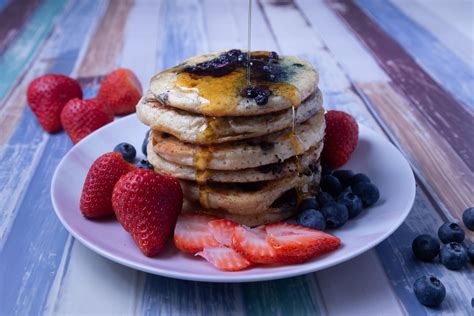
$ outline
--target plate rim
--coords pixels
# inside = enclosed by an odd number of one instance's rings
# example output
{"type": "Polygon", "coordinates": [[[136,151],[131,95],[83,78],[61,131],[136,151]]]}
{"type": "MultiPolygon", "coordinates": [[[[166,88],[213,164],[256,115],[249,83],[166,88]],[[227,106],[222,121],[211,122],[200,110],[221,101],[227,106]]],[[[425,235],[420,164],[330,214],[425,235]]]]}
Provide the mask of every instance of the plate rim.
{"type": "MultiPolygon", "coordinates": [[[[239,275],[238,272],[227,272],[230,274],[209,276],[208,274],[203,275],[198,273],[178,272],[157,267],[152,269],[145,265],[128,260],[102,249],[91,242],[84,238],[73,229],[69,225],[67,221],[62,215],[56,203],[55,190],[59,170],[72,153],[77,146],[97,133],[112,126],[120,121],[136,118],[136,113],[115,121],[95,131],[73,146],[62,158],[60,162],[56,167],[51,181],[50,192],[51,199],[54,211],[61,223],[72,236],[82,244],[91,250],[104,257],[112,261],[134,269],[156,275],[183,280],[216,283],[238,283],[253,282],[273,280],[288,278],[306,274],[322,270],[348,261],[366,252],[375,247],[388,238],[394,231],[400,227],[410,213],[415,201],[416,193],[416,180],[410,164],[401,151],[392,143],[388,140],[382,138],[382,141],[387,143],[397,151],[403,159],[403,163],[406,164],[410,171],[410,180],[414,184],[413,188],[410,192],[411,196],[407,199],[408,209],[391,228],[386,231],[374,242],[369,243],[355,251],[350,255],[316,267],[312,265],[304,266],[288,271],[263,273],[252,275],[239,275]]],[[[358,122],[359,128],[359,134],[361,130],[378,138],[382,137],[370,128],[358,122]]]]}

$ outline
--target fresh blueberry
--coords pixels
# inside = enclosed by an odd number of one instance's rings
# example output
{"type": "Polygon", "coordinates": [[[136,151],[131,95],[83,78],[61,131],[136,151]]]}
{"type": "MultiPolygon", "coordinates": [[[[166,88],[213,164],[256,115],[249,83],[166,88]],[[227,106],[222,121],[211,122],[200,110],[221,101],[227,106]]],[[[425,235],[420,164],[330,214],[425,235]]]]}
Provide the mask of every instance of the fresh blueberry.
{"type": "Polygon", "coordinates": [[[323,176],[320,185],[322,190],[331,194],[332,196],[337,197],[343,189],[343,188],[339,180],[335,177],[331,175],[325,175],[327,176],[323,176]]]}
{"type": "Polygon", "coordinates": [[[412,251],[416,258],[423,261],[430,261],[434,259],[439,253],[440,249],[440,242],[436,238],[431,235],[427,234],[423,234],[418,236],[413,240],[412,245],[412,251]]]}
{"type": "Polygon", "coordinates": [[[146,169],[153,170],[154,168],[152,164],[150,164],[150,162],[148,160],[144,159],[142,160],[136,164],[137,167],[142,169],[146,169]]]}
{"type": "Polygon", "coordinates": [[[356,195],[349,191],[345,191],[340,194],[338,198],[338,202],[345,205],[348,211],[349,219],[353,218],[360,214],[362,210],[363,207],[361,199],[356,195]]]}
{"type": "Polygon", "coordinates": [[[362,201],[365,207],[366,206],[371,206],[374,204],[379,200],[380,194],[378,189],[374,184],[365,182],[359,182],[357,183],[356,183],[351,186],[352,192],[358,196],[362,201]]]}
{"type": "Polygon", "coordinates": [[[465,233],[459,225],[455,223],[445,223],[439,228],[438,232],[438,236],[441,241],[446,244],[446,243],[453,242],[462,243],[465,237],[465,233]]]}
{"type": "Polygon", "coordinates": [[[147,155],[147,146],[148,146],[150,131],[152,130],[148,130],[146,133],[145,137],[142,144],[142,152],[146,157],[147,155]]]}
{"type": "Polygon", "coordinates": [[[332,169],[327,166],[323,166],[322,168],[322,172],[321,175],[323,176],[327,175],[331,175],[333,171],[332,169]]]}
{"type": "Polygon", "coordinates": [[[466,251],[462,245],[458,243],[454,242],[450,242],[441,248],[440,255],[441,263],[447,268],[451,270],[459,270],[463,268],[466,264],[468,260],[468,256],[466,251]]]}
{"type": "Polygon", "coordinates": [[[445,298],[446,294],[446,290],[444,286],[440,280],[433,276],[424,276],[417,279],[415,282],[413,287],[415,295],[420,303],[426,306],[433,307],[439,306],[445,298]]]}
{"type": "Polygon", "coordinates": [[[121,154],[125,160],[131,163],[132,163],[136,156],[136,151],[134,147],[131,144],[127,143],[120,143],[114,148],[114,152],[117,152],[121,154]]]}
{"type": "Polygon", "coordinates": [[[326,192],[320,191],[317,196],[317,201],[321,207],[325,205],[329,202],[334,201],[334,199],[331,194],[330,194],[326,192]]]}
{"type": "Polygon", "coordinates": [[[335,170],[332,175],[338,179],[344,188],[349,186],[351,183],[351,179],[353,178],[354,174],[354,172],[350,170],[335,170]]]}
{"type": "Polygon", "coordinates": [[[474,264],[474,244],[471,244],[467,249],[467,253],[470,260],[470,262],[474,264]]]}
{"type": "Polygon", "coordinates": [[[369,177],[366,175],[362,173],[358,173],[353,176],[350,181],[352,185],[356,183],[364,182],[369,183],[371,182],[369,177]]]}
{"type": "Polygon", "coordinates": [[[300,225],[312,228],[317,230],[324,231],[326,227],[326,222],[324,217],[322,213],[314,209],[306,209],[306,210],[299,214],[298,218],[297,219],[297,223],[300,225]]]}
{"type": "Polygon", "coordinates": [[[321,208],[321,212],[326,219],[326,223],[327,227],[332,228],[337,228],[343,226],[347,221],[349,216],[346,206],[340,203],[334,202],[329,202],[321,208]]]}
{"type": "Polygon", "coordinates": [[[467,208],[463,213],[462,219],[464,224],[469,230],[474,231],[474,207],[469,207],[471,208],[467,208]]]}
{"type": "Polygon", "coordinates": [[[310,197],[305,199],[300,203],[299,210],[301,212],[306,210],[309,209],[319,210],[320,208],[318,203],[314,197],[310,197]]]}

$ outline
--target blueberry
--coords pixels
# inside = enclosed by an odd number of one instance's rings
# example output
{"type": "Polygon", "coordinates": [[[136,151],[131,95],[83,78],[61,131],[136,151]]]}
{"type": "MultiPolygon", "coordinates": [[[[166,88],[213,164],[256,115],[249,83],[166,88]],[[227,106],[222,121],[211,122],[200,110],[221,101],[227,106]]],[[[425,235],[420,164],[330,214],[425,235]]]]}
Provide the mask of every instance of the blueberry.
{"type": "Polygon", "coordinates": [[[468,260],[468,256],[466,251],[462,245],[458,243],[454,242],[450,242],[443,247],[440,252],[440,256],[441,262],[445,267],[451,270],[459,270],[463,268],[466,264],[468,260]]]}
{"type": "Polygon", "coordinates": [[[146,157],[147,155],[147,146],[148,146],[150,131],[152,130],[148,130],[146,133],[145,137],[142,144],[142,152],[146,157]]]}
{"type": "Polygon", "coordinates": [[[306,210],[309,209],[319,210],[320,208],[318,203],[314,197],[310,197],[305,199],[300,203],[299,210],[301,212],[306,210]]]}
{"type": "Polygon", "coordinates": [[[324,231],[326,227],[326,222],[324,217],[321,212],[318,211],[314,209],[306,209],[304,212],[300,213],[297,219],[297,223],[300,225],[312,228],[317,230],[324,231]]]}
{"type": "Polygon", "coordinates": [[[319,203],[320,207],[324,206],[325,205],[329,202],[334,201],[334,199],[331,194],[330,194],[326,192],[320,191],[316,198],[318,203],[319,203]]]}
{"type": "Polygon", "coordinates": [[[417,279],[415,282],[413,287],[415,295],[420,303],[426,306],[435,307],[440,305],[444,299],[446,295],[446,290],[444,286],[440,280],[433,276],[424,276],[417,279]]]}
{"type": "Polygon", "coordinates": [[[334,202],[329,202],[321,208],[321,212],[326,219],[326,223],[327,227],[332,228],[337,228],[343,226],[347,221],[349,216],[346,206],[340,203],[334,202]]]}
{"type": "Polygon", "coordinates": [[[353,171],[349,170],[335,170],[332,175],[338,179],[344,188],[349,186],[351,183],[351,179],[352,179],[354,175],[353,171]]]}
{"type": "Polygon", "coordinates": [[[467,208],[463,213],[462,219],[464,224],[469,230],[474,231],[474,207],[469,207],[471,208],[467,208]]]}
{"type": "Polygon", "coordinates": [[[327,166],[323,166],[322,169],[322,174],[320,175],[324,176],[327,175],[331,175],[333,171],[332,169],[327,166]]]}
{"type": "Polygon", "coordinates": [[[441,241],[446,244],[446,243],[453,242],[462,243],[465,237],[465,233],[459,225],[455,223],[445,223],[439,228],[438,232],[438,236],[441,241]]]}
{"type": "Polygon", "coordinates": [[[427,234],[423,234],[418,236],[413,240],[412,245],[412,251],[416,258],[423,261],[430,261],[434,259],[439,253],[440,249],[440,242],[436,238],[431,235],[427,234]]]}
{"type": "Polygon", "coordinates": [[[323,176],[320,185],[322,190],[329,193],[334,197],[338,196],[343,189],[343,188],[339,180],[335,177],[331,175],[325,175],[327,176],[323,176]]]}
{"type": "Polygon", "coordinates": [[[130,144],[126,143],[121,143],[114,147],[114,152],[117,152],[121,154],[125,160],[131,163],[132,163],[136,156],[136,151],[134,147],[130,144]]]}
{"type": "Polygon", "coordinates": [[[351,185],[355,184],[356,183],[364,182],[369,183],[371,182],[369,177],[366,175],[362,173],[358,173],[353,176],[351,180],[351,185]]]}
{"type": "Polygon", "coordinates": [[[340,194],[338,198],[338,202],[345,205],[348,211],[349,220],[350,219],[355,217],[361,213],[363,207],[361,199],[356,195],[349,191],[345,191],[340,194]]]}
{"type": "Polygon", "coordinates": [[[474,244],[471,244],[467,249],[467,253],[470,260],[470,262],[474,264],[474,244]]]}
{"type": "Polygon", "coordinates": [[[153,170],[154,168],[152,164],[150,164],[148,160],[144,159],[142,160],[136,164],[137,167],[142,169],[146,169],[153,170]]]}
{"type": "Polygon", "coordinates": [[[362,201],[365,207],[366,206],[371,206],[377,202],[379,200],[380,194],[378,189],[374,184],[365,182],[357,182],[359,183],[352,184],[351,188],[353,193],[357,195],[362,201]]]}

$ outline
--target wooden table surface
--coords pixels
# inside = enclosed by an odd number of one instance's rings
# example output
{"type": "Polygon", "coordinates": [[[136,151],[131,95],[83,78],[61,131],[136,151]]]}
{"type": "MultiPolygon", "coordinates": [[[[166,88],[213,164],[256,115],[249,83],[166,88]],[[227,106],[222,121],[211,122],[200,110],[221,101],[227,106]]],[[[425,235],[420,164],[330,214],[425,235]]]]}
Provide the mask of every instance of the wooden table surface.
{"type": "MultiPolygon", "coordinates": [[[[434,233],[444,221],[459,221],[463,209],[474,205],[474,115],[474,3],[469,1],[341,0],[316,1],[304,0],[276,4],[263,1],[254,1],[253,48],[298,55],[312,62],[321,75],[320,85],[327,108],[344,110],[394,143],[412,164],[418,184],[415,204],[406,222],[389,238],[374,249],[350,261],[316,273],[277,281],[241,284],[216,284],[182,281],[142,273],[114,263],[92,252],[74,240],[62,226],[53,211],[49,193],[52,174],[61,158],[73,146],[64,132],[52,135],[43,132],[26,103],[25,90],[32,79],[45,73],[62,73],[81,79],[88,97],[94,97],[101,76],[120,66],[132,68],[146,88],[152,75],[192,55],[228,48],[246,48],[247,0],[96,1],[92,0],[0,0],[0,315],[75,314],[106,315],[136,314],[229,315],[373,315],[424,314],[473,315],[474,277],[472,265],[463,271],[450,271],[439,264],[418,262],[411,257],[411,240],[420,233],[434,233]],[[421,306],[413,294],[412,285],[416,277],[430,273],[439,277],[447,288],[447,299],[438,310],[421,306]]],[[[468,239],[473,240],[473,232],[468,232],[468,239]]]]}

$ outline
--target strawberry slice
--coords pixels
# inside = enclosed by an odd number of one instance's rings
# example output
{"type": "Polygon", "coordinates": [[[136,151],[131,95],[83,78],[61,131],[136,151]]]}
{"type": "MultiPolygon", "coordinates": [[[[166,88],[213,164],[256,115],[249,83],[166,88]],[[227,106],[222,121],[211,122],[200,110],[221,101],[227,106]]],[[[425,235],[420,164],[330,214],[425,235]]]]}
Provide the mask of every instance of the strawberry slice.
{"type": "Polygon", "coordinates": [[[237,271],[242,270],[250,266],[252,264],[248,260],[238,253],[232,249],[224,246],[218,246],[216,247],[206,247],[200,252],[196,254],[204,258],[218,269],[226,271],[237,271]]]}
{"type": "Polygon", "coordinates": [[[269,243],[267,240],[267,234],[262,226],[252,229],[242,226],[234,228],[234,233],[232,237],[232,248],[250,261],[254,263],[270,264],[277,263],[277,254],[274,248],[269,243]]]}
{"type": "Polygon", "coordinates": [[[208,222],[218,219],[210,215],[197,213],[183,213],[178,218],[174,234],[174,242],[177,248],[184,252],[193,253],[193,254],[203,250],[206,247],[210,247],[219,246],[219,242],[214,238],[209,228],[208,222]]]}
{"type": "Polygon", "coordinates": [[[275,250],[278,262],[283,264],[294,263],[300,263],[308,260],[314,257],[327,253],[336,249],[340,246],[340,239],[336,237],[320,231],[298,225],[290,224],[284,222],[280,222],[264,226],[267,233],[267,241],[275,250]]]}
{"type": "Polygon", "coordinates": [[[230,246],[232,241],[232,236],[234,232],[234,228],[239,226],[238,224],[232,221],[225,219],[219,219],[217,220],[213,220],[208,223],[209,229],[213,236],[221,245],[230,246]]]}

